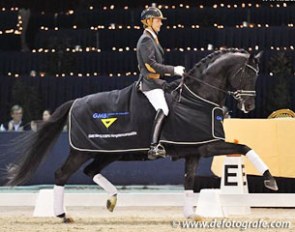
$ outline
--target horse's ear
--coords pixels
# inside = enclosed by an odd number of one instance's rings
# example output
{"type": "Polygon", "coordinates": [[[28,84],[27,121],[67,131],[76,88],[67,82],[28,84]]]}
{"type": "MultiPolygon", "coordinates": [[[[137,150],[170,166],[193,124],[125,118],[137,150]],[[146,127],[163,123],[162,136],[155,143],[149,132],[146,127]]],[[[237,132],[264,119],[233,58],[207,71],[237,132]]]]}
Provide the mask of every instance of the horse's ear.
{"type": "Polygon", "coordinates": [[[259,64],[261,58],[263,54],[263,51],[260,51],[256,56],[255,54],[255,58],[259,64]]]}
{"type": "Polygon", "coordinates": [[[252,53],[250,53],[249,60],[253,60],[254,58],[254,54],[252,53]]]}

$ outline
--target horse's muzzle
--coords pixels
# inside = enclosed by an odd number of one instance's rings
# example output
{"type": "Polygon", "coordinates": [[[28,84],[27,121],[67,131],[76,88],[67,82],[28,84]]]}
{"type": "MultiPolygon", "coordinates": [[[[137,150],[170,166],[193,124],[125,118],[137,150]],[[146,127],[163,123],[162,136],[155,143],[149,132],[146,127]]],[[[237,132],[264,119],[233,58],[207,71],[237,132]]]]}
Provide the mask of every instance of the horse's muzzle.
{"type": "Polygon", "coordinates": [[[245,113],[249,113],[251,111],[255,109],[255,98],[251,97],[246,97],[248,98],[244,99],[243,98],[238,101],[238,105],[237,105],[239,109],[245,113]]]}

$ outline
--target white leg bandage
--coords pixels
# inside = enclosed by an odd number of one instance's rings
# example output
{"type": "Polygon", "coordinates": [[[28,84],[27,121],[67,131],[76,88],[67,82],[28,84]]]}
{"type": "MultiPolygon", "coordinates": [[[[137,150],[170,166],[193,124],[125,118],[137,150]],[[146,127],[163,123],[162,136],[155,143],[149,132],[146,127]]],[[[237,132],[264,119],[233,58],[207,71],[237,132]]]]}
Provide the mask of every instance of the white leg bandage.
{"type": "Polygon", "coordinates": [[[112,196],[113,195],[117,194],[118,191],[117,190],[115,186],[110,182],[102,175],[100,174],[98,174],[93,177],[93,181],[105,190],[108,194],[112,196]]]}
{"type": "Polygon", "coordinates": [[[54,214],[57,216],[62,214],[65,213],[64,204],[64,186],[59,186],[55,185],[54,188],[54,196],[53,200],[54,206],[54,214]]]}
{"type": "Polygon", "coordinates": [[[195,214],[194,204],[196,200],[194,197],[194,193],[193,190],[185,190],[184,195],[184,204],[183,213],[186,218],[188,218],[194,216],[195,214]]]}
{"type": "Polygon", "coordinates": [[[251,162],[259,172],[261,174],[262,174],[267,170],[269,169],[266,164],[265,164],[259,156],[254,150],[251,150],[247,152],[246,156],[251,162]]]}
{"type": "Polygon", "coordinates": [[[169,109],[164,95],[164,91],[161,89],[154,89],[152,90],[143,92],[156,111],[157,111],[160,109],[162,109],[164,114],[167,116],[169,113],[169,109]]]}

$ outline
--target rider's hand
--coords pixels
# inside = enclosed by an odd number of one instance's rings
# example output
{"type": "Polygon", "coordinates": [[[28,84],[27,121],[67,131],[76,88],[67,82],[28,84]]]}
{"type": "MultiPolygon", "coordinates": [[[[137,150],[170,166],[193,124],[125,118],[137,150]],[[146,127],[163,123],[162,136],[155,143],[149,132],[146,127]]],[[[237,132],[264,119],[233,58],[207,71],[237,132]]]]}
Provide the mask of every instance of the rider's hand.
{"type": "Polygon", "coordinates": [[[181,66],[177,66],[175,67],[174,68],[174,75],[183,76],[185,68],[186,67],[181,66]]]}

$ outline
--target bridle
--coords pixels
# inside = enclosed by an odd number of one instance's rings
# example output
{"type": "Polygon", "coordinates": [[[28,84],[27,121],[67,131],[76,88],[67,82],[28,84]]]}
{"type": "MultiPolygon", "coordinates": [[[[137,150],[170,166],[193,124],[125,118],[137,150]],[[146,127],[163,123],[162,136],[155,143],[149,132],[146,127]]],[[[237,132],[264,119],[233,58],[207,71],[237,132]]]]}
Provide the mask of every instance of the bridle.
{"type": "MultiPolygon", "coordinates": [[[[232,96],[235,100],[241,100],[243,96],[244,97],[254,97],[256,96],[256,92],[254,89],[253,91],[249,90],[237,89],[237,90],[233,92],[234,91],[227,91],[228,95],[232,96]]],[[[236,77],[241,71],[242,73],[240,76],[240,86],[242,86],[242,83],[244,79],[244,73],[246,68],[247,68],[255,73],[256,77],[258,74],[259,70],[254,67],[250,65],[246,62],[247,63],[243,66],[234,74],[233,79],[236,79],[236,77]]]]}
{"type": "MultiPolygon", "coordinates": [[[[227,91],[223,89],[219,88],[204,81],[199,79],[192,75],[190,74],[197,68],[195,67],[188,72],[189,73],[184,73],[182,77],[181,81],[179,85],[174,91],[180,89],[180,97],[182,92],[182,86],[183,88],[185,78],[188,77],[193,79],[197,81],[202,84],[210,87],[226,94],[233,97],[234,99],[238,101],[242,101],[242,98],[245,97],[255,97],[256,95],[256,91],[254,90],[252,91],[248,90],[238,89],[234,91],[227,91]]],[[[233,79],[236,79],[236,77],[241,71],[242,73],[242,75],[240,75],[240,86],[242,86],[242,83],[244,79],[244,75],[243,75],[246,69],[247,68],[255,73],[257,77],[259,70],[251,65],[248,64],[248,59],[247,61],[241,68],[237,70],[233,76],[233,79]]]]}

